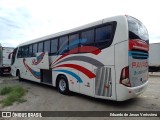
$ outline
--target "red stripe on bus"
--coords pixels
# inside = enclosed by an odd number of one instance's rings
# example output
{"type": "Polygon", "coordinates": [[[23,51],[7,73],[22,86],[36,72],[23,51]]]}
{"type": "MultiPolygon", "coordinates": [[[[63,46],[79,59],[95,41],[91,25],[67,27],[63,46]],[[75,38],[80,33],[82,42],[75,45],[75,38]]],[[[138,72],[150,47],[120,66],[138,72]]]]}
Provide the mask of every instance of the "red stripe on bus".
{"type": "Polygon", "coordinates": [[[74,64],[61,64],[63,65],[59,65],[53,68],[64,67],[68,67],[73,68],[83,73],[90,78],[95,78],[96,76],[96,75],[87,69],[81,66],[74,64]]]}

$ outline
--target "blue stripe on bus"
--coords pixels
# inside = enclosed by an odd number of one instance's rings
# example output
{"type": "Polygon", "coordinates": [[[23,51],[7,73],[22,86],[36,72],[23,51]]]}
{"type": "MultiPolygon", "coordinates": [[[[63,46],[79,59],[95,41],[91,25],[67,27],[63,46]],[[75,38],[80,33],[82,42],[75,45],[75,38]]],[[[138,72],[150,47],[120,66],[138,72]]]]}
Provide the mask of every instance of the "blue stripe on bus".
{"type": "Polygon", "coordinates": [[[52,70],[54,71],[66,73],[72,76],[77,79],[79,83],[83,83],[82,79],[76,74],[70,71],[66,70],[52,70]]]}
{"type": "Polygon", "coordinates": [[[148,56],[144,56],[138,55],[134,55],[131,57],[135,57],[139,58],[137,57],[144,58],[148,58],[148,56]]]}

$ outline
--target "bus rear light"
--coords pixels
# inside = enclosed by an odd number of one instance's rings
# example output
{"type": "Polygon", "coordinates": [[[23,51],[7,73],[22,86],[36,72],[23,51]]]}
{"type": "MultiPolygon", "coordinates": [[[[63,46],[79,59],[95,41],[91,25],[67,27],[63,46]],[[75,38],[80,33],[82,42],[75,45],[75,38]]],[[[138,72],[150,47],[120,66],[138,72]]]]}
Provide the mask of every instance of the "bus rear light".
{"type": "Polygon", "coordinates": [[[129,67],[127,66],[128,67],[124,67],[121,72],[120,83],[121,84],[122,84],[128,87],[131,87],[131,84],[129,78],[129,67]]]}

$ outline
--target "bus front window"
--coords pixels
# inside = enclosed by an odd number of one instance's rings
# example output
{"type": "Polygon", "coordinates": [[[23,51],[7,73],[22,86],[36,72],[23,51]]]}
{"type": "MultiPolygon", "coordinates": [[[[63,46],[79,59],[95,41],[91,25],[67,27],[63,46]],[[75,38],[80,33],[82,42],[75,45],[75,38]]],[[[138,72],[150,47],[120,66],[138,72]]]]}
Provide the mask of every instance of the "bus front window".
{"type": "Polygon", "coordinates": [[[13,52],[11,63],[11,65],[13,65],[15,61],[15,57],[17,52],[17,48],[15,48],[13,52]]]}

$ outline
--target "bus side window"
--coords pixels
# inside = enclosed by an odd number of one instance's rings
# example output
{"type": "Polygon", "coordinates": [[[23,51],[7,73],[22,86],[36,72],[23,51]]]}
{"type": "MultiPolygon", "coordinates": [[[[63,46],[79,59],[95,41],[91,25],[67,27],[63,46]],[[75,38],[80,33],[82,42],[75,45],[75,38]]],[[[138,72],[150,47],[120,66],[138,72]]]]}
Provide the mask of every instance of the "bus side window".
{"type": "Polygon", "coordinates": [[[58,39],[52,39],[51,42],[51,54],[56,54],[58,50],[58,39]]]}
{"type": "Polygon", "coordinates": [[[21,58],[22,56],[21,51],[22,53],[21,46],[18,50],[17,58],[21,58]]]}
{"type": "Polygon", "coordinates": [[[112,41],[113,27],[113,25],[108,25],[106,26],[96,28],[95,33],[95,41],[96,45],[98,48],[102,48],[106,46],[108,46],[106,45],[112,41]]]}
{"type": "Polygon", "coordinates": [[[68,36],[62,36],[64,37],[60,37],[59,40],[59,47],[58,54],[63,54],[67,52],[68,52],[69,49],[68,44],[68,36]]]}
{"type": "Polygon", "coordinates": [[[24,55],[24,45],[21,49],[21,56],[23,59],[24,55]]]}
{"type": "Polygon", "coordinates": [[[35,44],[33,44],[33,52],[32,57],[36,57],[37,49],[37,43],[35,44]]]}
{"type": "Polygon", "coordinates": [[[43,42],[39,42],[41,43],[38,43],[38,52],[43,52],[43,42]]]}
{"type": "Polygon", "coordinates": [[[28,57],[32,57],[32,53],[33,49],[32,45],[29,45],[29,52],[28,57]]]}
{"type": "Polygon", "coordinates": [[[46,50],[49,54],[50,52],[50,40],[48,40],[44,42],[44,52],[46,52],[46,50]]]}
{"type": "Polygon", "coordinates": [[[90,29],[92,30],[83,31],[81,34],[81,40],[86,40],[85,42],[81,42],[80,40],[81,45],[89,44],[93,44],[94,42],[94,29],[90,29]]]}
{"type": "Polygon", "coordinates": [[[23,52],[24,56],[22,57],[27,57],[28,55],[28,50],[29,52],[28,46],[25,46],[24,49],[24,54],[23,52]]]}
{"type": "MultiPolygon", "coordinates": [[[[94,46],[94,29],[90,29],[90,30],[83,31],[81,34],[80,45],[79,53],[83,53],[81,51],[88,51],[88,49],[87,48],[83,48],[83,50],[82,49],[83,46],[94,46]],[[86,49],[87,50],[85,50],[85,49],[86,49]]],[[[92,52],[91,49],[90,52],[92,52]]]]}
{"type": "MultiPolygon", "coordinates": [[[[71,34],[73,35],[69,35],[69,50],[75,49],[76,48],[78,48],[79,44],[79,34],[71,34]]],[[[77,54],[78,50],[79,49],[76,49],[76,51],[75,51],[77,54]]]]}

